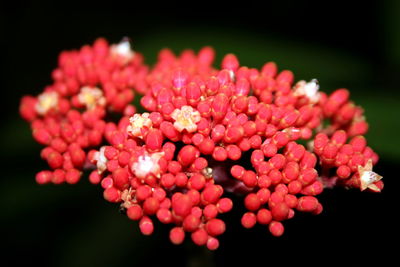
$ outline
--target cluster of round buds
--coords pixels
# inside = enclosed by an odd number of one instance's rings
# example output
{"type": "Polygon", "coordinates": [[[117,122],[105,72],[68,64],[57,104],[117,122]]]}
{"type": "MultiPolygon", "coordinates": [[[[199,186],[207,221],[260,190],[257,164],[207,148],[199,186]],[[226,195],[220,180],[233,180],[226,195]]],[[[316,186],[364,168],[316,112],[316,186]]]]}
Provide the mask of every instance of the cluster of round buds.
{"type": "Polygon", "coordinates": [[[167,49],[160,51],[158,63],[148,72],[141,64],[141,58],[130,50],[127,42],[109,47],[100,39],[92,48],[86,46],[80,51],[60,57],[60,67],[52,74],[56,83],[36,98],[24,97],[21,106],[21,115],[32,123],[34,137],[47,147],[41,153],[55,172],[41,172],[36,178],[42,183],[52,180],[75,182],[80,170],[85,167],[94,169],[89,176],[90,183],[101,185],[104,190],[104,198],[110,202],[119,203],[130,219],[139,221],[140,231],[147,236],[154,231],[154,220],[174,225],[170,232],[171,243],[181,244],[188,233],[195,244],[204,245],[213,250],[219,247],[218,236],[225,231],[225,222],[216,217],[232,209],[233,203],[226,192],[244,196],[244,205],[247,210],[242,216],[241,223],[246,228],[251,228],[257,223],[265,225],[275,237],[284,233],[283,221],[293,218],[296,212],[321,213],[323,208],[317,197],[325,188],[337,185],[378,192],[383,188],[382,177],[372,171],[372,166],[379,158],[366,144],[364,135],[368,128],[362,109],[349,101],[349,92],[345,89],[338,89],[330,95],[320,92],[317,80],[294,82],[294,74],[287,70],[279,71],[275,63],[269,61],[260,70],[241,66],[235,55],[229,54],[223,58],[221,70],[213,68],[214,50],[208,46],[196,53],[187,49],[178,57],[167,49]],[[144,95],[139,102],[147,112],[135,114],[135,108],[129,104],[133,97],[133,89],[144,95]],[[118,123],[105,120],[105,115],[113,110],[123,114],[118,123]],[[79,89],[71,92],[71,76],[79,89]],[[95,64],[98,52],[103,64],[95,64]],[[309,143],[307,148],[299,143],[300,139],[309,143]],[[64,172],[63,180],[56,172],[64,172]]]}
{"type": "Polygon", "coordinates": [[[324,133],[318,133],[314,140],[314,153],[319,156],[321,168],[321,177],[328,188],[334,185],[340,185],[348,187],[360,188],[362,191],[366,189],[376,192],[380,192],[383,187],[382,176],[379,175],[372,171],[372,166],[376,164],[378,160],[378,156],[367,144],[365,137],[360,135],[352,137],[347,144],[348,134],[343,130],[337,130],[329,137],[324,133]],[[335,170],[334,175],[331,176],[331,169],[335,170]]]}
{"type": "Polygon", "coordinates": [[[364,111],[360,106],[356,106],[354,103],[349,100],[350,94],[348,90],[341,88],[343,89],[338,89],[332,93],[329,97],[324,94],[321,100],[321,104],[323,111],[324,118],[329,119],[330,123],[324,132],[331,134],[337,130],[345,130],[349,137],[352,137],[358,135],[364,135],[368,130],[368,125],[363,115],[364,111]]]}
{"type": "Polygon", "coordinates": [[[175,225],[170,232],[170,239],[175,245],[184,242],[185,233],[190,233],[191,239],[198,245],[205,245],[212,250],[218,248],[219,244],[217,237],[225,231],[225,224],[222,220],[217,218],[218,214],[228,212],[232,207],[232,200],[222,197],[224,190],[222,186],[216,183],[209,171],[208,160],[201,156],[200,150],[192,145],[185,145],[182,141],[170,142],[161,129],[169,121],[156,111],[122,118],[118,125],[109,123],[105,135],[111,145],[102,147],[99,151],[92,150],[89,154],[90,161],[97,166],[97,170],[92,171],[89,178],[92,183],[100,183],[104,190],[104,198],[109,202],[119,203],[130,219],[139,221],[139,226],[142,233],[149,236],[154,230],[153,220],[157,219],[162,223],[175,225]]]}
{"type": "Polygon", "coordinates": [[[137,110],[130,104],[134,97],[133,89],[137,88],[136,84],[146,76],[147,68],[142,65],[142,56],[132,51],[128,40],[124,40],[118,44],[109,45],[106,40],[101,38],[96,40],[92,46],[86,45],[79,50],[65,51],[60,54],[57,67],[52,73],[53,83],[45,88],[43,92],[37,96],[26,96],[22,98],[20,109],[21,116],[31,124],[33,137],[39,143],[45,146],[41,153],[41,157],[47,161],[52,171],[40,171],[36,177],[38,183],[45,183],[52,182],[57,184],[62,182],[75,183],[79,180],[82,170],[86,163],[86,153],[89,147],[98,147],[102,142],[107,119],[106,115],[111,113],[132,114],[137,110]]]}

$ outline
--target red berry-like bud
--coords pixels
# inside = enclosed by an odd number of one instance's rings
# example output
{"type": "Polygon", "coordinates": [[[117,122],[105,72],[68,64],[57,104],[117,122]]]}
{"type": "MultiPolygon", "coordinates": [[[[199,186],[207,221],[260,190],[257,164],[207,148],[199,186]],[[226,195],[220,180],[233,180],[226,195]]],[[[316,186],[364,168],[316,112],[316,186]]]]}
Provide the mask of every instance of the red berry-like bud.
{"type": "Polygon", "coordinates": [[[177,216],[185,217],[186,216],[191,212],[192,204],[191,198],[188,195],[180,193],[175,193],[172,198],[172,208],[174,212],[177,216]]]}
{"type": "Polygon", "coordinates": [[[250,85],[247,79],[243,78],[239,78],[239,76],[237,72],[238,80],[236,84],[236,88],[235,91],[237,95],[242,96],[247,96],[250,90],[250,85]]]}
{"type": "Polygon", "coordinates": [[[230,172],[233,177],[239,180],[241,180],[244,175],[246,171],[242,166],[238,165],[234,165],[233,167],[232,165],[230,172]]]}
{"type": "Polygon", "coordinates": [[[203,213],[206,219],[210,219],[215,218],[218,214],[218,209],[216,205],[212,204],[209,204],[204,207],[203,213]]]}
{"type": "Polygon", "coordinates": [[[200,171],[204,169],[208,166],[208,163],[206,159],[201,157],[199,158],[198,158],[194,161],[193,166],[196,170],[200,171]]]}
{"type": "Polygon", "coordinates": [[[257,222],[261,224],[269,224],[272,220],[272,216],[271,212],[267,209],[263,208],[265,209],[260,209],[257,213],[257,222]]]}
{"type": "Polygon", "coordinates": [[[244,203],[246,208],[251,211],[255,211],[259,209],[261,204],[259,197],[254,193],[249,193],[245,198],[244,203]]]}
{"type": "Polygon", "coordinates": [[[338,147],[336,145],[332,144],[327,144],[324,148],[322,154],[323,157],[327,159],[334,159],[336,156],[338,152],[338,147]]]}
{"type": "Polygon", "coordinates": [[[291,181],[288,185],[288,192],[291,194],[297,194],[301,192],[302,188],[302,183],[300,181],[294,180],[296,181],[291,181]]]}
{"type": "Polygon", "coordinates": [[[257,176],[255,172],[249,170],[245,172],[242,178],[243,183],[248,187],[250,187],[251,188],[256,186],[257,184],[257,176]]]}
{"type": "Polygon", "coordinates": [[[292,162],[288,162],[284,168],[282,174],[283,172],[283,178],[285,183],[288,183],[298,178],[300,171],[299,166],[296,162],[290,161],[292,162]]]}
{"type": "Polygon", "coordinates": [[[269,230],[273,236],[279,237],[280,236],[284,233],[284,227],[282,223],[281,222],[273,221],[269,224],[269,230]]]}
{"type": "Polygon", "coordinates": [[[36,174],[36,182],[39,184],[45,184],[51,182],[53,175],[51,171],[41,171],[36,174]]]}
{"type": "Polygon", "coordinates": [[[228,155],[228,154],[225,148],[224,148],[220,146],[216,146],[214,150],[212,155],[215,160],[220,161],[225,161],[227,159],[228,155]]]}
{"type": "Polygon", "coordinates": [[[257,218],[255,214],[251,212],[247,212],[242,216],[241,221],[242,226],[248,229],[253,228],[257,221],[257,218]]]}
{"type": "Polygon", "coordinates": [[[304,196],[299,198],[297,208],[300,211],[307,212],[311,212],[315,210],[318,206],[319,202],[318,201],[315,197],[309,196],[304,196]]]}
{"type": "Polygon", "coordinates": [[[60,184],[64,182],[65,182],[65,171],[60,169],[56,169],[53,173],[53,176],[51,182],[52,180],[52,183],[56,184],[60,184]]]}
{"type": "Polygon", "coordinates": [[[76,184],[80,179],[82,173],[79,170],[75,169],[69,169],[66,173],[65,179],[67,183],[72,184],[76,184]]]}
{"type": "Polygon", "coordinates": [[[283,168],[286,162],[286,158],[281,154],[277,154],[273,156],[269,161],[271,163],[272,167],[279,170],[279,169],[283,168]]]}
{"type": "Polygon", "coordinates": [[[326,134],[322,133],[318,133],[315,137],[314,142],[314,149],[315,153],[320,154],[322,153],[324,147],[328,144],[329,140],[328,136],[326,134]]]}
{"type": "Polygon", "coordinates": [[[361,136],[354,136],[350,142],[351,147],[352,146],[354,152],[362,152],[365,148],[367,143],[365,137],[361,136]]]}
{"type": "Polygon", "coordinates": [[[222,64],[222,68],[230,70],[235,71],[239,68],[239,62],[237,58],[234,54],[227,54],[223,59],[222,64]]]}
{"type": "Polygon", "coordinates": [[[307,151],[305,151],[305,152],[302,159],[301,158],[300,167],[303,169],[308,168],[312,168],[316,165],[317,159],[315,155],[316,154],[311,153],[307,151]]]}
{"type": "Polygon", "coordinates": [[[116,203],[120,201],[121,200],[120,195],[120,191],[114,187],[110,187],[106,189],[105,189],[103,193],[104,198],[108,201],[111,202],[116,203]]]}
{"type": "Polygon", "coordinates": [[[140,201],[142,201],[146,199],[151,196],[152,192],[152,190],[150,186],[146,185],[142,185],[138,187],[136,191],[136,198],[140,201]]]}
{"type": "Polygon", "coordinates": [[[39,129],[33,129],[33,136],[36,141],[41,144],[46,145],[50,144],[52,138],[50,134],[46,129],[42,128],[37,128],[39,129]]]}
{"type": "Polygon", "coordinates": [[[351,173],[351,169],[347,166],[346,165],[342,165],[341,167],[340,165],[336,172],[339,178],[345,179],[349,177],[351,173]]]}
{"type": "Polygon", "coordinates": [[[223,193],[223,190],[221,186],[213,185],[208,185],[210,186],[206,186],[206,187],[201,194],[201,197],[204,202],[205,203],[209,203],[213,204],[217,203],[217,202],[223,193]]]}
{"type": "Polygon", "coordinates": [[[127,215],[129,219],[133,220],[137,220],[141,219],[143,215],[143,211],[141,207],[140,206],[136,204],[131,206],[127,209],[127,215]]]}
{"type": "Polygon", "coordinates": [[[270,143],[262,146],[262,150],[265,156],[268,157],[272,157],[277,154],[278,149],[276,145],[272,143],[270,143]]]}
{"type": "Polygon", "coordinates": [[[271,179],[266,175],[261,175],[258,179],[258,186],[261,188],[268,188],[271,184],[271,179]]]}
{"type": "Polygon", "coordinates": [[[207,155],[209,155],[213,153],[215,146],[215,145],[214,141],[208,138],[205,138],[202,143],[200,143],[198,147],[201,153],[207,155]]]}
{"type": "Polygon", "coordinates": [[[201,92],[200,88],[196,83],[192,82],[188,84],[186,88],[186,97],[190,105],[192,105],[192,106],[196,104],[200,101],[201,92]]]}
{"type": "Polygon", "coordinates": [[[146,199],[143,204],[143,209],[144,213],[148,215],[152,215],[156,214],[159,208],[159,202],[156,198],[152,197],[150,197],[146,199]]]}
{"type": "Polygon", "coordinates": [[[143,235],[150,235],[152,234],[154,230],[154,226],[152,221],[149,217],[145,216],[140,219],[139,226],[140,230],[143,235]]]}
{"type": "Polygon", "coordinates": [[[284,202],[279,202],[281,203],[277,203],[271,210],[272,217],[277,221],[281,221],[287,219],[289,213],[289,209],[288,205],[284,202]]]}
{"type": "Polygon", "coordinates": [[[161,131],[157,129],[150,129],[147,134],[145,138],[146,147],[151,151],[158,151],[161,149],[163,141],[163,135],[161,131]]]}
{"type": "Polygon", "coordinates": [[[129,187],[129,177],[128,170],[124,168],[119,168],[115,170],[114,170],[112,174],[113,180],[114,180],[114,184],[117,188],[121,190],[125,189],[129,187]]]}
{"type": "Polygon", "coordinates": [[[323,189],[323,185],[322,182],[318,181],[315,181],[315,182],[303,188],[304,189],[300,192],[305,195],[309,195],[314,196],[319,194],[322,193],[323,189]]]}
{"type": "Polygon", "coordinates": [[[208,239],[208,235],[206,231],[207,230],[205,230],[201,228],[196,231],[192,233],[191,237],[193,242],[197,245],[201,246],[206,244],[208,239]]]}
{"type": "Polygon", "coordinates": [[[169,236],[170,239],[173,244],[178,245],[182,243],[183,243],[185,237],[185,233],[182,227],[175,227],[171,229],[169,236]]]}
{"type": "Polygon", "coordinates": [[[253,165],[254,166],[259,165],[257,164],[261,162],[264,161],[264,153],[260,150],[254,150],[251,155],[251,162],[253,165]]]}
{"type": "Polygon", "coordinates": [[[187,166],[193,163],[196,158],[199,157],[200,153],[198,149],[191,145],[186,145],[180,150],[177,157],[179,162],[182,166],[187,166]]]}
{"type": "Polygon", "coordinates": [[[212,219],[208,221],[205,226],[207,231],[209,235],[213,236],[217,236],[223,234],[225,231],[225,224],[222,220],[218,219],[212,219]]]}
{"type": "Polygon", "coordinates": [[[194,189],[198,191],[202,189],[205,185],[206,181],[205,177],[203,175],[196,173],[198,174],[195,174],[189,179],[188,184],[189,188],[190,188],[194,189]]]}
{"type": "Polygon", "coordinates": [[[224,118],[225,114],[226,114],[229,102],[229,101],[228,97],[224,94],[220,93],[221,94],[216,95],[212,103],[212,108],[211,113],[214,119],[214,120],[218,121],[224,118]]]}
{"type": "Polygon", "coordinates": [[[171,122],[163,121],[160,125],[160,129],[165,137],[175,142],[179,140],[180,136],[180,134],[175,128],[171,122]]]}
{"type": "Polygon", "coordinates": [[[200,219],[197,217],[191,214],[187,215],[189,216],[186,216],[183,222],[183,228],[185,231],[192,232],[198,229],[198,228],[200,224],[200,219]]]}
{"type": "Polygon", "coordinates": [[[63,165],[63,157],[60,153],[56,151],[51,151],[47,156],[47,161],[49,165],[52,169],[56,169],[62,167],[63,165]]]}
{"type": "Polygon", "coordinates": [[[337,145],[341,145],[345,144],[347,139],[347,135],[345,131],[343,130],[339,130],[341,131],[337,131],[332,135],[331,139],[331,143],[332,142],[337,145]]]}
{"type": "Polygon", "coordinates": [[[276,63],[272,62],[268,62],[262,67],[261,72],[262,74],[267,77],[274,77],[277,73],[277,67],[276,63]]]}
{"type": "Polygon", "coordinates": [[[207,242],[207,248],[210,250],[215,250],[219,247],[219,243],[218,239],[217,239],[213,237],[209,236],[207,242]]]}
{"type": "Polygon", "coordinates": [[[239,125],[240,126],[236,126],[228,127],[227,126],[224,137],[224,141],[228,143],[235,143],[239,141],[243,136],[244,135],[244,131],[243,127],[239,125]]]}
{"type": "Polygon", "coordinates": [[[224,213],[228,212],[232,209],[233,205],[233,203],[231,199],[227,198],[222,198],[218,201],[217,206],[217,208],[220,213],[224,213]]]}
{"type": "Polygon", "coordinates": [[[266,188],[262,188],[256,193],[259,199],[261,204],[264,204],[268,202],[270,195],[270,190],[266,188]]]}

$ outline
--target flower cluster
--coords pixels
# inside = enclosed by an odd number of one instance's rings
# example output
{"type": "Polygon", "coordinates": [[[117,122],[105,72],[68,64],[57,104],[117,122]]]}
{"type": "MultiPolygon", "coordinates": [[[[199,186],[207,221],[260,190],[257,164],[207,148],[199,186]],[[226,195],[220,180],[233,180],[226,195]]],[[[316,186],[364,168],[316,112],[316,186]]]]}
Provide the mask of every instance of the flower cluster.
{"type": "Polygon", "coordinates": [[[136,109],[131,103],[134,97],[134,89],[143,88],[137,83],[147,74],[147,68],[143,66],[141,55],[132,51],[128,40],[124,40],[120,43],[110,46],[105,39],[97,39],[92,46],[85,45],[78,51],[74,50],[62,52],[59,57],[58,66],[52,73],[53,83],[45,88],[43,92],[36,97],[32,96],[26,96],[22,98],[20,109],[21,116],[30,123],[34,139],[45,147],[41,152],[41,157],[46,160],[52,171],[42,171],[37,174],[36,179],[39,184],[51,182],[58,184],[65,182],[73,184],[79,181],[82,172],[87,162],[86,152],[91,148],[97,147],[102,144],[106,124],[111,114],[124,114],[129,115],[134,114],[136,109]]]}
{"type": "Polygon", "coordinates": [[[146,236],[154,231],[154,220],[173,225],[169,239],[175,244],[181,244],[188,233],[196,245],[206,245],[211,251],[219,247],[218,236],[224,233],[227,224],[217,216],[233,209],[232,193],[242,196],[246,210],[240,221],[245,228],[251,228],[258,223],[266,226],[274,237],[284,233],[284,221],[293,218],[296,212],[321,213],[323,208],[317,197],[326,188],[337,186],[380,192],[383,187],[382,177],[372,171],[372,166],[378,162],[378,156],[367,144],[363,135],[368,129],[362,108],[349,101],[349,91],[340,88],[329,95],[319,91],[318,80],[294,82],[294,74],[287,70],[279,71],[275,63],[269,61],[260,70],[241,66],[234,54],[225,55],[220,69],[213,68],[214,50],[208,46],[196,53],[188,49],[178,57],[166,48],[160,52],[158,62],[150,69],[143,65],[140,55],[132,51],[126,41],[109,47],[103,39],[98,39],[92,47],[85,46],[79,51],[61,53],[58,69],[53,72],[54,84],[37,97],[24,97],[21,104],[21,115],[32,124],[34,139],[47,146],[40,153],[54,171],[42,171],[36,176],[39,183],[77,182],[82,169],[91,170],[89,177],[90,183],[102,185],[106,201],[118,203],[130,219],[139,221],[139,228],[146,236]],[[135,91],[141,94],[140,104],[147,112],[137,113],[131,103],[135,91]],[[109,113],[120,113],[119,119],[109,117],[109,113]]]}

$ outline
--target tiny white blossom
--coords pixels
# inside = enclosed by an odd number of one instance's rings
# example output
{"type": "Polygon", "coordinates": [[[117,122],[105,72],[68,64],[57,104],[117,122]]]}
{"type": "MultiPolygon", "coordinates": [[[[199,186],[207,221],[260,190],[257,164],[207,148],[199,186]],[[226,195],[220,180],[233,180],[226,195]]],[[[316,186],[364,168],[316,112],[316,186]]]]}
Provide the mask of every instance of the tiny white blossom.
{"type": "Polygon", "coordinates": [[[190,106],[182,106],[181,109],[176,109],[172,112],[171,117],[175,120],[174,125],[175,129],[176,129],[180,132],[181,132],[185,129],[190,133],[196,131],[197,129],[197,125],[196,123],[200,121],[201,117],[200,113],[196,110],[195,110],[190,106]]]}
{"type": "Polygon", "coordinates": [[[297,83],[294,87],[294,95],[299,96],[303,96],[307,97],[310,101],[312,103],[316,103],[318,102],[320,97],[319,88],[319,84],[317,79],[312,79],[311,81],[307,83],[306,81],[302,80],[297,83]]]}
{"type": "Polygon", "coordinates": [[[92,87],[86,86],[81,88],[80,92],[77,96],[80,103],[86,106],[87,109],[92,109],[96,107],[97,106],[103,106],[106,104],[106,100],[103,94],[102,90],[96,87],[92,87]]]}
{"type": "Polygon", "coordinates": [[[125,62],[123,63],[128,63],[134,56],[135,53],[134,52],[132,49],[130,41],[127,39],[123,39],[120,43],[112,45],[111,47],[111,51],[112,55],[113,55],[120,58],[125,62]]]}
{"type": "Polygon", "coordinates": [[[105,156],[105,146],[102,146],[99,151],[98,151],[94,154],[94,158],[97,162],[96,166],[99,174],[103,173],[107,168],[107,164],[108,160],[105,156]]]}
{"type": "Polygon", "coordinates": [[[365,166],[358,166],[358,171],[360,178],[360,183],[361,183],[360,187],[361,191],[362,191],[368,188],[374,191],[381,191],[374,183],[382,179],[383,177],[372,171],[372,161],[373,160],[369,159],[365,166]]]}
{"type": "Polygon", "coordinates": [[[48,111],[54,108],[58,105],[59,98],[58,93],[54,91],[49,91],[51,92],[45,92],[39,95],[38,97],[38,101],[35,107],[37,113],[41,115],[45,115],[48,111]]]}
{"type": "Polygon", "coordinates": [[[138,161],[133,163],[131,167],[132,172],[134,173],[136,177],[142,179],[146,178],[147,175],[152,174],[158,177],[160,174],[160,167],[158,163],[160,158],[164,155],[164,152],[156,152],[158,153],[146,154],[139,156],[138,161]]]}
{"type": "Polygon", "coordinates": [[[146,112],[142,114],[135,113],[129,120],[131,124],[127,126],[127,132],[133,136],[141,138],[143,138],[143,130],[148,129],[152,127],[152,122],[150,118],[149,119],[150,114],[146,112]]]}

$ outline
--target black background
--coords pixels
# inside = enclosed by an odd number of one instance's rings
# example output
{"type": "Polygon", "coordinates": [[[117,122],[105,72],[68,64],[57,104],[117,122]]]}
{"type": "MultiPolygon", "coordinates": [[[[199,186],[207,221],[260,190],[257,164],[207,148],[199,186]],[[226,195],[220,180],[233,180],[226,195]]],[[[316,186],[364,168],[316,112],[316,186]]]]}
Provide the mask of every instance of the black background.
{"type": "MultiPolygon", "coordinates": [[[[240,224],[240,199],[235,199],[239,207],[237,211],[223,216],[227,224],[227,231],[220,239],[221,247],[215,252],[209,252],[186,241],[183,246],[172,246],[167,239],[168,227],[158,225],[152,237],[143,237],[138,232],[136,224],[117,214],[117,207],[104,201],[101,196],[101,190],[84,181],[75,186],[39,186],[34,183],[34,173],[46,166],[39,159],[39,145],[35,145],[29,134],[29,128],[18,116],[18,105],[20,97],[25,94],[38,94],[46,84],[50,83],[50,71],[55,67],[58,53],[65,49],[73,49],[94,41],[97,37],[102,36],[116,43],[125,35],[137,42],[137,51],[151,51],[145,56],[150,64],[154,63],[158,49],[169,46],[178,51],[185,47],[197,49],[206,43],[215,46],[217,52],[236,52],[246,60],[246,53],[240,45],[249,36],[248,42],[263,42],[271,40],[285,44],[296,43],[343,52],[361,59],[368,67],[367,80],[354,77],[347,80],[340,78],[325,81],[335,87],[339,79],[343,86],[355,86],[357,96],[365,92],[396,97],[398,92],[400,53],[396,45],[399,39],[398,18],[400,14],[395,1],[352,2],[348,1],[279,1],[259,3],[248,2],[220,4],[201,2],[175,4],[141,3],[99,3],[86,4],[63,1],[44,5],[32,2],[0,4],[0,76],[2,124],[1,128],[2,163],[1,192],[1,261],[8,266],[24,264],[46,266],[224,266],[240,263],[262,266],[273,264],[314,266],[331,264],[356,265],[375,263],[386,265],[395,258],[394,248],[398,247],[397,194],[399,159],[383,153],[376,170],[385,177],[385,188],[381,195],[342,190],[327,190],[319,198],[325,209],[319,217],[299,214],[285,224],[286,232],[282,238],[272,238],[265,228],[258,226],[251,230],[245,230],[240,224]],[[204,43],[194,43],[179,34],[204,34],[204,43]],[[208,31],[212,37],[219,34],[233,36],[230,43],[221,43],[206,35],[208,31]],[[375,86],[382,89],[377,93],[375,86]]],[[[382,137],[397,130],[399,112],[392,114],[392,128],[382,129],[382,137]]],[[[395,140],[387,140],[397,150],[395,140]]],[[[254,62],[269,60],[257,58],[254,62]]],[[[307,68],[300,73],[307,73],[307,68]]]]}

